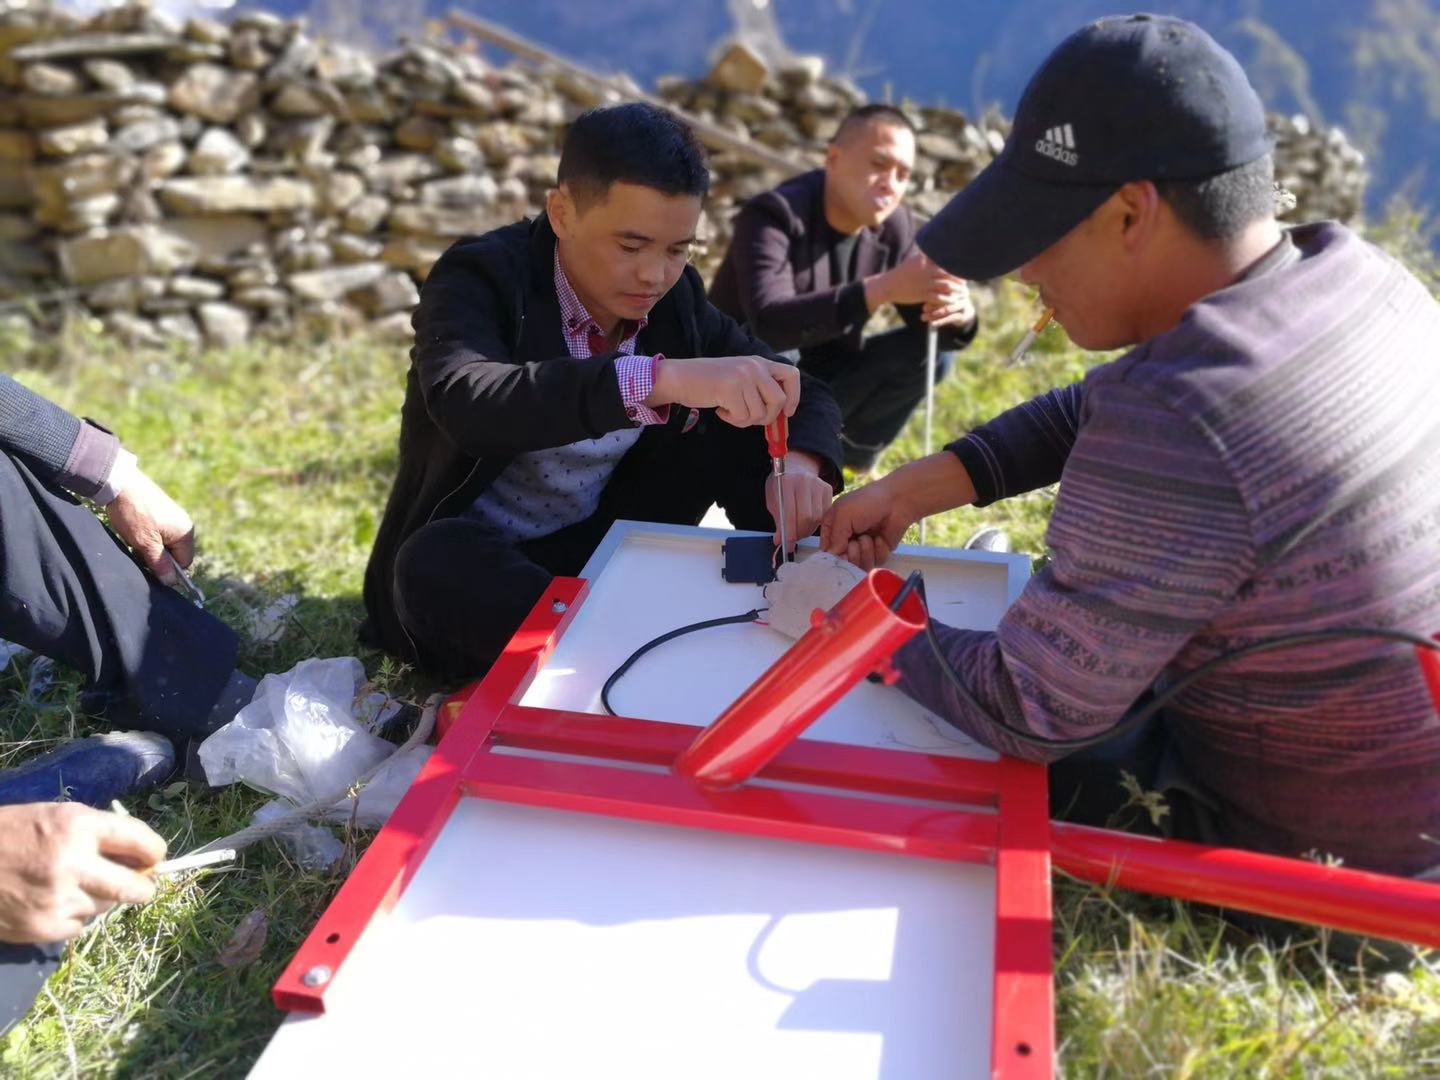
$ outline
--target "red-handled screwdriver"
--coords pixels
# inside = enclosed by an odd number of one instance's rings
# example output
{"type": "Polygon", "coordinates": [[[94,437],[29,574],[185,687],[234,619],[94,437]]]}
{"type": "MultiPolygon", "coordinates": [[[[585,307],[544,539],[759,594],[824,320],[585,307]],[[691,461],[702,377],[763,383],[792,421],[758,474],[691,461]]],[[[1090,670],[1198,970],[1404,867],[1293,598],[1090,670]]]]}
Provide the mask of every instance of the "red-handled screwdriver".
{"type": "Polygon", "coordinates": [[[784,562],[790,551],[787,531],[783,480],[785,473],[785,460],[788,449],[788,418],[782,410],[773,422],[765,427],[765,432],[773,473],[776,478],[776,515],[780,537],[780,561],[784,562]]]}

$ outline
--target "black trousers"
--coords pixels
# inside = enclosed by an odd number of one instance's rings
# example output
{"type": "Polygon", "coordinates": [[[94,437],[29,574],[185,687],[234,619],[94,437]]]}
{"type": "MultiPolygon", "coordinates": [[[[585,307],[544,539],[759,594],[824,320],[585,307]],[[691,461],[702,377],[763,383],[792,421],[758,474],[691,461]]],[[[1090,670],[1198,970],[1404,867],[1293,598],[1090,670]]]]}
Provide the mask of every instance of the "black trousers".
{"type": "Polygon", "coordinates": [[[1163,710],[1139,726],[1095,746],[1052,762],[1048,768],[1050,811],[1053,819],[1201,843],[1224,843],[1224,832],[1216,807],[1180,763],[1173,750],[1168,720],[1163,710]],[[1160,793],[1169,811],[1157,822],[1127,788],[1123,777],[1128,773],[1145,793],[1160,793]]]}
{"type": "Polygon", "coordinates": [[[774,526],[763,497],[769,462],[752,437],[711,417],[705,431],[639,441],[622,459],[608,483],[596,512],[590,518],[538,539],[515,543],[495,538],[485,527],[462,517],[431,522],[409,537],[397,552],[393,584],[396,609],[422,667],[433,675],[457,681],[479,677],[493,663],[555,576],[576,576],[617,519],[693,525],[717,502],[737,528],[770,531],[774,526]]]}
{"type": "MultiPolygon", "coordinates": [[[[844,465],[860,471],[872,468],[882,451],[896,438],[925,394],[926,329],[908,325],[865,339],[861,356],[835,353],[824,348],[802,350],[798,366],[828,384],[841,409],[844,465]]],[[[953,356],[945,352],[937,357],[936,382],[945,378],[953,356]]]]}
{"type": "MultiPolygon", "coordinates": [[[[148,576],[100,521],[66,492],[41,480],[23,457],[0,452],[0,636],[87,675],[85,708],[100,713],[116,726],[145,728],[179,739],[206,733],[205,724],[236,663],[237,641],[228,627],[148,576]]],[[[23,1017],[59,961],[64,945],[23,946],[0,944],[0,1035],[23,1017]]]]}
{"type": "MultiPolygon", "coordinates": [[[[1163,711],[1148,721],[1114,739],[1049,764],[1050,813],[1053,819],[1202,844],[1232,846],[1222,812],[1174,754],[1168,721],[1163,711]],[[1134,777],[1142,791],[1162,794],[1168,812],[1157,820],[1124,786],[1124,774],[1134,777]]],[[[1362,964],[1371,969],[1404,968],[1414,959],[1410,947],[1332,930],[1327,936],[1327,954],[1344,964],[1362,964]]],[[[1290,940],[1312,938],[1314,931],[1288,921],[1222,908],[1226,921],[1250,934],[1280,945],[1290,940]]]]}
{"type": "Polygon", "coordinates": [[[229,628],[147,574],[97,518],[66,492],[41,480],[22,456],[0,452],[0,636],[83,673],[88,679],[83,705],[117,727],[142,728],[180,739],[206,734],[210,714],[235,667],[237,640],[229,628]]]}
{"type": "Polygon", "coordinates": [[[58,967],[64,948],[64,944],[34,945],[16,945],[0,943],[0,1039],[28,1013],[45,982],[58,967]]]}

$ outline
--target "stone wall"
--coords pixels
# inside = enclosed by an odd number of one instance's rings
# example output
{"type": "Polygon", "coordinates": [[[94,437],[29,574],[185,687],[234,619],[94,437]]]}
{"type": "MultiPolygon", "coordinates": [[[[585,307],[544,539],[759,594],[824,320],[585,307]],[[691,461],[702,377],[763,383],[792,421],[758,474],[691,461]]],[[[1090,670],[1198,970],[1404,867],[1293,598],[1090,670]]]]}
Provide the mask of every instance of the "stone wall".
{"type": "MultiPolygon", "coordinates": [[[[430,265],[452,241],[537,211],[554,176],[563,128],[583,108],[622,96],[562,70],[520,65],[494,66],[463,45],[416,41],[378,58],[308,37],[302,23],[249,12],[226,24],[200,18],[181,25],[142,6],[112,9],[85,21],[41,4],[0,0],[0,317],[50,322],[77,308],[100,318],[109,332],[137,347],[176,340],[229,345],[256,333],[283,335],[308,322],[408,339],[410,311],[430,265]]],[[[839,117],[865,98],[853,85],[824,77],[812,59],[773,72],[736,46],[704,81],[662,80],[660,97],[805,164],[816,164],[839,117]]],[[[1339,133],[1276,117],[1282,176],[1301,201],[1296,217],[1358,215],[1364,183],[1363,162],[1339,133]]],[[[997,116],[975,123],[951,110],[916,108],[923,131],[915,176],[917,209],[932,213],[1001,149],[1008,126],[997,116]]],[[[734,207],[782,178],[734,151],[713,154],[714,196],[707,205],[708,245],[696,258],[707,272],[723,252],[734,207]]]]}

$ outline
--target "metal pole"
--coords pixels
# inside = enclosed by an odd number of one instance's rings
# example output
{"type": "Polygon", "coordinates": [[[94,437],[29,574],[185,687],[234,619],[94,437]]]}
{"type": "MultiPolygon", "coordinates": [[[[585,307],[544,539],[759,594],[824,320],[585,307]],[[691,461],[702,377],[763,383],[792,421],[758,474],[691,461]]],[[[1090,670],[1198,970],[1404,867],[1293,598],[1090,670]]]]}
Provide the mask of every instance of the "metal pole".
{"type": "MultiPolygon", "coordinates": [[[[938,332],[933,326],[927,329],[926,342],[925,403],[923,443],[923,455],[927,457],[932,453],[935,382],[938,358],[938,332]]],[[[919,540],[922,545],[926,541],[926,522],[923,518],[919,523],[919,540]]]]}

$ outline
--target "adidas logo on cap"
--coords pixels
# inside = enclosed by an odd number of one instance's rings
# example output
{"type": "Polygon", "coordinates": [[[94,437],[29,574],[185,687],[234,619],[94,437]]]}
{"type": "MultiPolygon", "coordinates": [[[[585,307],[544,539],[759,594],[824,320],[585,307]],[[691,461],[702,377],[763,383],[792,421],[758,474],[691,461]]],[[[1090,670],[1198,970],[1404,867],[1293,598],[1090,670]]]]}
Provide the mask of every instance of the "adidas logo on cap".
{"type": "Polygon", "coordinates": [[[1072,129],[1069,123],[1047,129],[1044,137],[1035,141],[1035,149],[1040,153],[1064,164],[1071,166],[1078,164],[1078,156],[1075,151],[1075,143],[1072,129]]]}

